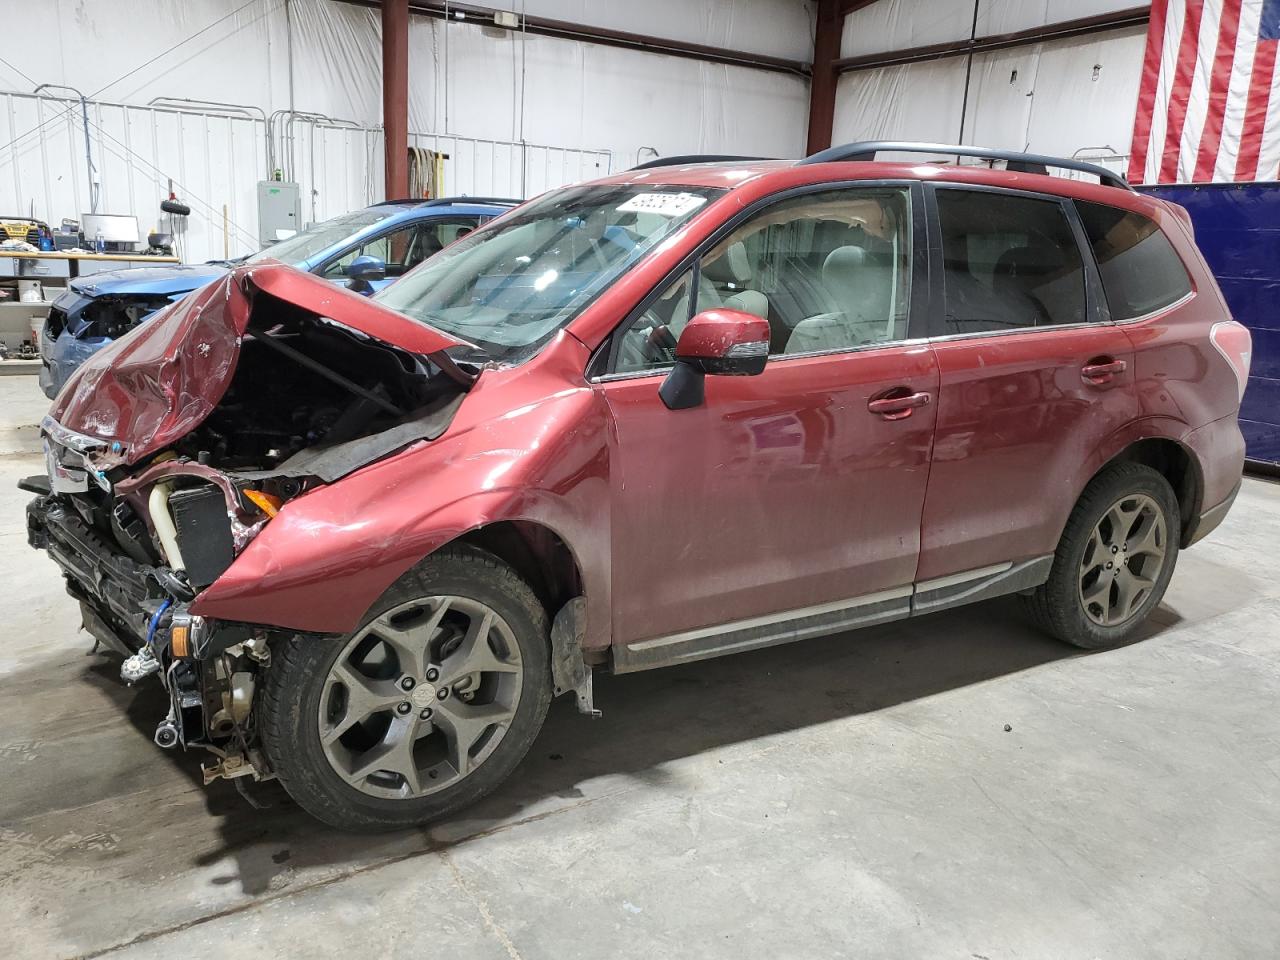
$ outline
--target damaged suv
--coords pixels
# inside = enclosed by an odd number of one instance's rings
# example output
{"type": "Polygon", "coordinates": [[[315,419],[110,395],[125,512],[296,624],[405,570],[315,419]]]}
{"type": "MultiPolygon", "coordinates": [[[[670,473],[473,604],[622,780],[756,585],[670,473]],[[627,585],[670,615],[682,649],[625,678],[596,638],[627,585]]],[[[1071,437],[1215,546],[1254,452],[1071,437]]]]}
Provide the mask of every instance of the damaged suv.
{"type": "Polygon", "coordinates": [[[305,810],[338,827],[374,830],[427,821],[475,801],[510,775],[536,736],[553,695],[572,693],[581,712],[593,715],[592,670],[639,671],[922,614],[1002,594],[1022,594],[1036,624],[1067,642],[1096,649],[1128,640],[1163,596],[1179,553],[1220,523],[1239,489],[1244,449],[1236,419],[1249,362],[1249,332],[1231,320],[1180,208],[1135,194],[1115,174],[1083,163],[964,148],[855,143],[798,162],[662,163],[549,194],[466,236],[370,300],[278,263],[247,264],[163,312],[89,360],[59,396],[43,426],[49,476],[27,479],[29,540],[58,562],[92,636],[123,654],[127,681],[157,676],[170,696],[155,742],[211,750],[205,777],[277,777],[305,810]],[[875,161],[883,149],[978,155],[1006,169],[875,161]],[[1097,176],[1099,184],[1048,176],[1047,164],[1097,176]]]}

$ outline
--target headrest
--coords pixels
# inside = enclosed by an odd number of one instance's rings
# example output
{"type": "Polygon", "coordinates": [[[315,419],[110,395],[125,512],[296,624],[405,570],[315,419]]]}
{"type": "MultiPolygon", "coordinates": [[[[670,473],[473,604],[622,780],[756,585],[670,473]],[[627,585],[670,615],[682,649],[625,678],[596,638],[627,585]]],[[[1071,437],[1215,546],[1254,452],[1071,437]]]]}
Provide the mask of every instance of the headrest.
{"type": "Polygon", "coordinates": [[[1062,269],[1066,261],[1065,255],[1052,243],[1040,243],[1033,246],[1026,246],[1010,249],[1000,256],[994,268],[994,275],[1001,276],[1040,277],[1056,273],[1062,269]]]}
{"type": "Polygon", "coordinates": [[[728,247],[724,254],[712,261],[702,263],[702,274],[713,281],[723,282],[744,283],[751,278],[751,269],[745,245],[741,242],[735,242],[728,247]]]}
{"type": "Polygon", "coordinates": [[[864,266],[868,255],[864,248],[850,245],[835,248],[826,258],[823,265],[823,277],[824,281],[834,278],[843,279],[851,272],[864,266]]]}

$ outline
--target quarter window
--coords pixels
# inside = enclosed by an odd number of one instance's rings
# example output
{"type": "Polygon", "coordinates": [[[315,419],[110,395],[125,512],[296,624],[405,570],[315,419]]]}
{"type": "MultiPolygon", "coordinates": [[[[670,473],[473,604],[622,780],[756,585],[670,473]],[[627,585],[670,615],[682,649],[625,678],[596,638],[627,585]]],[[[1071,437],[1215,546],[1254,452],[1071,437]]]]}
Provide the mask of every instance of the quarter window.
{"type": "Polygon", "coordinates": [[[1162,230],[1152,221],[1136,213],[1090,202],[1077,201],[1076,206],[1097,262],[1104,290],[1113,320],[1128,320],[1157,311],[1179,300],[1191,292],[1191,282],[1185,267],[1162,230]]]}
{"type": "Polygon", "coordinates": [[[1087,316],[1085,276],[1081,253],[1061,202],[989,192],[940,188],[936,193],[944,254],[945,334],[963,334],[1085,322],[1087,316]]]}
{"type": "Polygon", "coordinates": [[[615,371],[634,372],[671,365],[678,337],[693,312],[721,306],[738,309],[769,320],[772,356],[831,352],[900,341],[906,337],[912,255],[910,193],[905,189],[856,188],[810,194],[776,203],[758,214],[702,255],[697,266],[674,279],[621,335],[615,371]]]}

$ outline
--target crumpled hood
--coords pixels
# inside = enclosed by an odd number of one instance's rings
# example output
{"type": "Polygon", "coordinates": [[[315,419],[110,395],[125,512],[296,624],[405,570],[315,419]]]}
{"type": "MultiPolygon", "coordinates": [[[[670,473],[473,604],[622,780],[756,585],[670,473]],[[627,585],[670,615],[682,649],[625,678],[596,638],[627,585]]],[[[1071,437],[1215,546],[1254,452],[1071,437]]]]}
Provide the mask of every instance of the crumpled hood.
{"type": "Polygon", "coordinates": [[[68,382],[54,402],[50,415],[63,429],[103,441],[103,449],[93,457],[100,470],[134,462],[167,447],[199,425],[221,400],[229,385],[237,363],[242,339],[255,309],[270,309],[270,295],[403,350],[427,357],[464,342],[321,279],[273,260],[239,267],[192,295],[167,308],[91,357],[68,382]]]}
{"type": "Polygon", "coordinates": [[[71,281],[71,288],[82,295],[92,297],[111,295],[150,295],[171,296],[188,292],[226,275],[228,271],[226,267],[209,264],[205,265],[145,267],[98,273],[71,281]]]}

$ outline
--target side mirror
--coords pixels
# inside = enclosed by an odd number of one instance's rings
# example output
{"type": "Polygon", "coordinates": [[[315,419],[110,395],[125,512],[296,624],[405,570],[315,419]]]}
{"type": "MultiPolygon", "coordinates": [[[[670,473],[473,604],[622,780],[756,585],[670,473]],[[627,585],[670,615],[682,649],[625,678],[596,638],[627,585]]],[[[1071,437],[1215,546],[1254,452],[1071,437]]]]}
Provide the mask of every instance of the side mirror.
{"type": "Polygon", "coordinates": [[[753,376],[763,372],[769,352],[770,334],[768,321],[753,314],[727,308],[714,308],[698,313],[687,323],[675,347],[675,365],[659,390],[659,396],[669,409],[683,409],[700,405],[704,401],[704,376],[753,376]]]}
{"type": "Polygon", "coordinates": [[[349,279],[347,288],[355,292],[367,294],[372,292],[371,282],[386,279],[386,265],[382,259],[368,255],[355,258],[345,269],[345,273],[349,279]]]}

